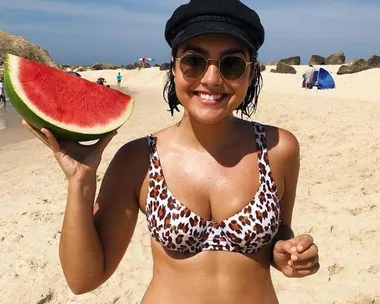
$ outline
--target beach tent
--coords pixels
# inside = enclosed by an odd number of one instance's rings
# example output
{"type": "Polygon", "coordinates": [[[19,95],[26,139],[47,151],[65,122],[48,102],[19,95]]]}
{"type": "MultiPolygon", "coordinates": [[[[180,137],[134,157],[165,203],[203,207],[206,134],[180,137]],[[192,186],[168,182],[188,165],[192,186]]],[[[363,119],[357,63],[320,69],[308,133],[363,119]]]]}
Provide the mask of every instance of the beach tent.
{"type": "MultiPolygon", "coordinates": [[[[335,88],[335,82],[332,76],[328,71],[323,68],[316,68],[314,72],[313,81],[312,79],[313,86],[315,86],[319,89],[330,89],[335,88]]],[[[304,78],[302,85],[302,87],[305,87],[305,80],[304,78]]]]}

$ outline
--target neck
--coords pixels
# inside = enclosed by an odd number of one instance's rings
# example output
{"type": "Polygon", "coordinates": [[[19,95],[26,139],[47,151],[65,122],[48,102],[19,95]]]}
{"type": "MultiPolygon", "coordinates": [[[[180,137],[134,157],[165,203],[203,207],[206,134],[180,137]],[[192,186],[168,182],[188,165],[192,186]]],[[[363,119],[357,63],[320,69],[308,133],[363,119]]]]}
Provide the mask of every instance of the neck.
{"type": "Polygon", "coordinates": [[[230,144],[236,137],[239,128],[237,127],[239,120],[232,115],[215,124],[204,124],[185,114],[178,126],[177,130],[181,138],[188,145],[198,150],[206,150],[208,151],[217,150],[230,144]]]}

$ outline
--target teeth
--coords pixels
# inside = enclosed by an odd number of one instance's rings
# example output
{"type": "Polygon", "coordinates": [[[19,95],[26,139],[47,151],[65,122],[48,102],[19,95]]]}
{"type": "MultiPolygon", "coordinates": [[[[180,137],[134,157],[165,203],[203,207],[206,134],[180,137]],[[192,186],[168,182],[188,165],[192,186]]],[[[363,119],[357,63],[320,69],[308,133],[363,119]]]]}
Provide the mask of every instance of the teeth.
{"type": "Polygon", "coordinates": [[[202,99],[207,100],[214,100],[212,101],[218,100],[222,98],[223,94],[213,95],[206,94],[202,93],[199,94],[199,95],[202,99]]]}

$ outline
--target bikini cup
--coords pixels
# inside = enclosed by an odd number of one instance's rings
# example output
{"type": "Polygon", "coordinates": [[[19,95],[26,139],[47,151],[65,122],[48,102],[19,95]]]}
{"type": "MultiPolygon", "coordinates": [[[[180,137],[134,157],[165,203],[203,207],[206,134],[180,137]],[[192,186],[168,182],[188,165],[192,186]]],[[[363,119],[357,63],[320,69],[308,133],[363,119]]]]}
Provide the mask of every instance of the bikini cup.
{"type": "Polygon", "coordinates": [[[276,187],[272,177],[268,161],[265,139],[265,134],[262,126],[255,123],[254,127],[258,149],[258,160],[260,184],[258,190],[251,201],[237,213],[220,222],[206,220],[193,212],[175,198],[167,187],[156,146],[155,138],[148,136],[148,143],[151,149],[149,175],[149,191],[146,208],[147,222],[151,235],[163,246],[168,249],[183,252],[196,252],[204,250],[217,250],[236,251],[246,253],[256,252],[271,241],[278,230],[280,219],[280,210],[276,187]]]}

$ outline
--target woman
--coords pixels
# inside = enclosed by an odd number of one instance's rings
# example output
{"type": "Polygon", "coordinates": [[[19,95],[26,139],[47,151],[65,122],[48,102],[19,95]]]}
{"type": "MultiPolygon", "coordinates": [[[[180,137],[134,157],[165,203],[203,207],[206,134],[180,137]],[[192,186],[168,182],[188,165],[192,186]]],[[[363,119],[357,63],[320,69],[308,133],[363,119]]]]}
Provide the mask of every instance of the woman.
{"type": "Polygon", "coordinates": [[[26,123],[27,127],[52,149],[68,180],[68,197],[60,244],[60,260],[69,286],[75,294],[92,291],[106,281],[116,269],[128,246],[134,231],[139,210],[146,214],[154,263],[152,280],[141,303],[234,303],[238,298],[240,303],[278,303],[270,277],[270,264],[288,277],[303,277],[314,273],[319,269],[317,249],[310,235],[292,236],[291,223],[299,166],[299,146],[295,137],[288,131],[235,118],[233,112],[237,109],[248,115],[255,109],[260,88],[260,71],[256,53],[264,40],[264,32],[257,14],[237,0],[192,0],[175,11],[167,24],[165,35],[173,53],[172,64],[166,91],[171,111],[181,104],[184,108],[184,114],[180,122],[145,138],[137,139],[123,146],[111,162],[103,180],[93,213],[96,185],[96,172],[104,149],[115,134],[102,139],[93,147],[85,147],[75,143],[59,143],[47,129],[35,130],[26,123]]]}

